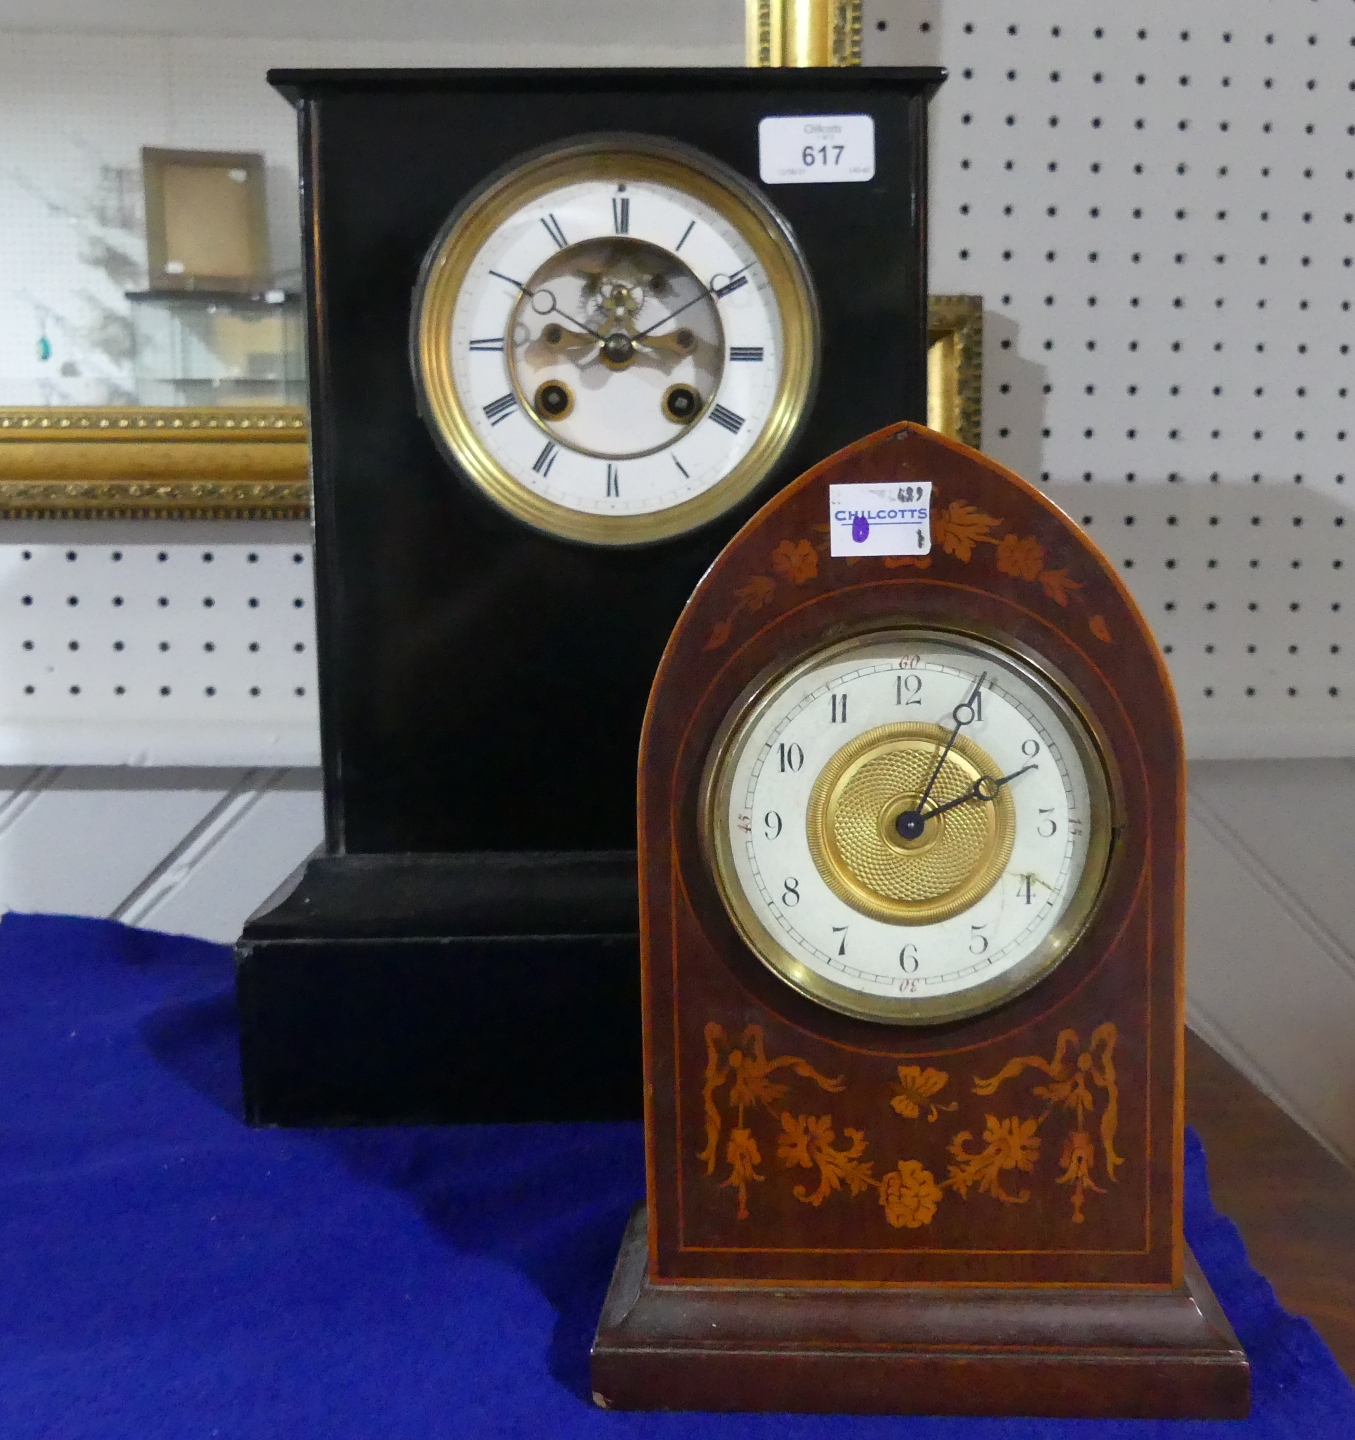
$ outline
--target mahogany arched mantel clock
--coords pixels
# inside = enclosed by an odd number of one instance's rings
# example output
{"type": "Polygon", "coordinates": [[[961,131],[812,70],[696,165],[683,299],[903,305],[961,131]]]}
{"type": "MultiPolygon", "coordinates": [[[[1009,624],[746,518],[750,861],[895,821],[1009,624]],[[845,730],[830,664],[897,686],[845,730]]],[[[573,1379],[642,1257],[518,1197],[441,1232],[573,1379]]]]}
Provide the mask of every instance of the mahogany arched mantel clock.
{"type": "Polygon", "coordinates": [[[838,452],[768,502],[725,548],[688,603],[660,665],[644,726],[639,789],[648,1197],[628,1231],[594,1345],[593,1387],[599,1403],[620,1408],[1223,1417],[1247,1413],[1248,1363],[1183,1240],[1183,749],[1175,698],[1150,631],[1107,560],[1059,509],[997,463],[913,424],[898,425],[838,452]],[[829,486],[853,482],[913,492],[932,483],[929,553],[868,557],[831,554],[829,486]]]}

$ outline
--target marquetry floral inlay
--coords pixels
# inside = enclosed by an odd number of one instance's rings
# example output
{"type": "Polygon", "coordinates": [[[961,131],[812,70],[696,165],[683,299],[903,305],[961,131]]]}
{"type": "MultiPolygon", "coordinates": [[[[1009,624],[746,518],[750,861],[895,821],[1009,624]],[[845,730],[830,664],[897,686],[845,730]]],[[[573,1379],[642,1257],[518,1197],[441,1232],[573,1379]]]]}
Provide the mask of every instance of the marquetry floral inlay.
{"type": "Polygon", "coordinates": [[[934,1216],[942,1195],[931,1174],[916,1160],[899,1161],[896,1168],[885,1175],[880,1183],[880,1203],[884,1207],[886,1220],[894,1227],[919,1228],[929,1223],[934,1216]]]}
{"type": "MultiPolygon", "coordinates": [[[[790,1115],[779,1112],[776,1104],[787,1094],[788,1086],[770,1078],[783,1070],[816,1083],[822,1091],[839,1092],[845,1088],[843,1080],[826,1078],[805,1061],[795,1056],[766,1057],[763,1029],[755,1024],[747,1027],[732,1048],[723,1027],[713,1021],[705,1026],[707,1061],[703,1087],[706,1145],[698,1158],[705,1163],[707,1176],[716,1173],[723,1120],[715,1098],[724,1090],[725,1104],[737,1116],[723,1155],[731,1170],[721,1186],[734,1188],[738,1199],[738,1219],[748,1218],[747,1199],[750,1183],[766,1179],[756,1168],[763,1163],[760,1149],[748,1125],[749,1112],[761,1109],[786,1121],[790,1115]]],[[[833,1134],[828,1128],[825,1141],[819,1132],[813,1142],[831,1144],[833,1134]]],[[[806,1148],[806,1166],[816,1163],[806,1148]]]]}
{"type": "MultiPolygon", "coordinates": [[[[1047,598],[1065,609],[1073,601],[1085,607],[1084,582],[1074,578],[1067,568],[1051,564],[1047,550],[1033,537],[1009,532],[1001,518],[986,514],[965,500],[953,500],[931,513],[932,546],[966,565],[972,562],[980,546],[992,546],[994,565],[1001,574],[1038,585],[1047,598]]],[[[734,590],[735,604],[725,617],[715,622],[702,649],[708,651],[719,649],[729,641],[740,613],[754,613],[768,605],[778,589],[778,580],[799,587],[821,576],[821,559],[829,554],[828,525],[814,525],[814,539],[783,539],[768,553],[768,564],[774,576],[755,574],[734,590]]],[[[925,570],[932,566],[931,555],[918,557],[852,557],[842,563],[853,565],[880,563],[886,569],[909,567],[925,570]]],[[[1111,644],[1113,636],[1102,614],[1091,614],[1087,619],[1088,630],[1100,641],[1111,644]]]]}
{"type": "Polygon", "coordinates": [[[778,1158],[784,1166],[818,1170],[819,1185],[811,1192],[805,1184],[796,1184],[793,1192],[798,1200],[816,1206],[845,1185],[850,1195],[858,1195],[874,1183],[871,1174],[873,1164],[859,1159],[868,1146],[863,1133],[850,1127],[844,1127],[845,1147],[836,1146],[831,1116],[794,1115],[784,1111],[781,1116],[782,1131],[777,1148],[778,1158]]]}
{"type": "Polygon", "coordinates": [[[1002,1172],[1008,1170],[1032,1173],[1042,1144],[1035,1133],[1039,1122],[1035,1119],[1022,1121],[1018,1116],[1003,1120],[991,1115],[985,1117],[984,1150],[973,1154],[967,1147],[973,1136],[967,1130],[956,1134],[947,1149],[958,1163],[950,1166],[947,1184],[965,1199],[971,1186],[1007,1204],[1024,1203],[1030,1198],[1027,1188],[1015,1195],[1005,1192],[1001,1180],[1002,1172]]]}
{"type": "Polygon", "coordinates": [[[1057,1183],[1069,1186],[1074,1222],[1084,1221],[1083,1207],[1088,1192],[1103,1194],[1106,1190],[1094,1179],[1099,1152],[1106,1180],[1114,1181],[1116,1169],[1125,1162],[1114,1149],[1118,1117],[1119,1096],[1114,1062],[1117,1028],[1109,1022],[1097,1027],[1084,1050],[1076,1032],[1066,1028],[1057,1038],[1054,1055],[1048,1061],[1037,1055],[1013,1058],[993,1078],[975,1081],[975,1094],[991,1095],[1008,1081],[1032,1070],[1047,1077],[1048,1083],[1033,1086],[1030,1094],[1046,1104],[1033,1126],[1041,1125],[1058,1111],[1066,1127],[1059,1163],[1062,1170],[1057,1183]],[[1100,1141],[1100,1152],[1090,1128],[1095,1117],[1100,1141]]]}
{"type": "MultiPolygon", "coordinates": [[[[1082,1223],[1089,1194],[1101,1194],[1125,1160],[1114,1151],[1120,1100],[1114,1062],[1117,1027],[1110,1021],[1096,1028],[1085,1048],[1074,1030],[1060,1032],[1051,1058],[1028,1054],[1008,1061],[993,1077],[973,1079],[972,1094],[987,1098],[1031,1071],[1046,1082],[1029,1086],[1029,1098],[1042,1103],[1037,1114],[984,1114],[981,1140],[969,1129],[957,1130],[945,1147],[947,1174],[940,1182],[922,1160],[906,1157],[878,1178],[865,1131],[849,1125],[836,1126],[832,1114],[818,1115],[787,1106],[793,1076],[810,1083],[808,1094],[844,1092],[844,1079],[826,1077],[798,1055],[767,1056],[763,1028],[750,1024],[732,1045],[723,1026],[711,1021],[704,1030],[707,1059],[702,1088],[706,1144],[697,1157],[712,1178],[722,1162],[727,1168],[719,1187],[735,1191],[738,1220],[749,1219],[748,1201],[754,1185],[766,1183],[769,1169],[761,1145],[774,1146],[774,1160],[782,1170],[812,1172],[792,1185],[794,1199],[817,1208],[836,1194],[854,1198],[873,1190],[890,1227],[916,1229],[930,1225],[947,1189],[967,1200],[973,1191],[1006,1205],[1026,1204],[1044,1152],[1042,1127],[1063,1131],[1055,1184],[1069,1187],[1072,1223],[1082,1223]]],[[[958,1110],[960,1101],[941,1103],[934,1098],[948,1085],[948,1073],[931,1067],[900,1066],[889,1106],[902,1119],[936,1121],[941,1113],[958,1110]]]]}

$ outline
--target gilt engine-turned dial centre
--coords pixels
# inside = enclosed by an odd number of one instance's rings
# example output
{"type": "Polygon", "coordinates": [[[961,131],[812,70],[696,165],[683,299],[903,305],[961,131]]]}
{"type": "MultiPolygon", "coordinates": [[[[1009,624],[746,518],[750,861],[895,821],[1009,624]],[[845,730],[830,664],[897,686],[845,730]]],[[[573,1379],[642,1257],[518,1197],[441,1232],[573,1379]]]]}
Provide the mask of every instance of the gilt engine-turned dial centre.
{"type": "Polygon", "coordinates": [[[426,259],[412,315],[412,358],[424,414],[444,450],[490,498],[530,525],[570,539],[603,544],[637,544],[677,534],[710,520],[749,494],[785,451],[807,409],[817,358],[817,315],[812,284],[785,220],[735,172],[687,147],[631,135],[578,140],[529,156],[491,181],[454,213],[426,259]]]}
{"type": "Polygon", "coordinates": [[[1005,646],[940,631],[899,629],[829,646],[808,657],[735,709],[706,777],[705,837],[721,896],[739,930],[760,959],[802,993],[851,1016],[898,1023],[936,1023],[989,1009],[1032,985],[1062,958],[1090,915],[1104,878],[1112,837],[1110,788],[1099,748],[1064,687],[1005,646]]]}

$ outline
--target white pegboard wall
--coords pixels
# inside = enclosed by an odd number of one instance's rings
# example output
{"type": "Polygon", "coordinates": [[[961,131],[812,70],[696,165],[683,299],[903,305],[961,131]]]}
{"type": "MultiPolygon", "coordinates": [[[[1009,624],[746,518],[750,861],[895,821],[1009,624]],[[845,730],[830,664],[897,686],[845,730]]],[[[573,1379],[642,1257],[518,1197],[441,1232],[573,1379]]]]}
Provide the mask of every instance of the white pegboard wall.
{"type": "MultiPolygon", "coordinates": [[[[931,290],[985,296],[985,449],[1019,472],[1039,480],[1106,548],[1144,607],[1173,668],[1195,756],[1355,754],[1355,652],[1339,634],[1352,604],[1348,542],[1355,428],[1348,391],[1355,331],[1355,7],[1346,0],[1127,0],[1115,7],[1040,0],[866,0],[866,63],[942,63],[951,70],[932,107],[931,290]]],[[[30,297],[0,293],[0,368],[31,355],[41,305],[52,312],[55,367],[71,361],[85,378],[113,362],[111,329],[78,312],[87,292],[108,305],[122,286],[83,255],[98,252],[105,182],[135,164],[136,144],[262,145],[275,171],[290,166],[290,116],[256,80],[266,64],[299,57],[266,43],[13,36],[0,64],[8,104],[1,189],[17,221],[0,232],[14,274],[44,258],[30,297]]],[[[80,712],[12,709],[20,692],[0,670],[0,754],[17,741],[55,747],[59,727],[85,725],[80,712]]],[[[255,732],[249,710],[227,720],[226,744],[287,734],[285,709],[255,732]]],[[[354,56],[312,44],[307,58],[335,63],[354,56]]],[[[189,655],[184,647],[150,654],[152,665],[189,655]]],[[[204,712],[175,734],[218,725],[204,712]]],[[[74,548],[101,550],[92,526],[74,548]]],[[[77,400],[74,378],[50,398],[77,400]]]]}
{"type": "Polygon", "coordinates": [[[1117,566],[1162,644],[1182,708],[1191,758],[1246,758],[1351,754],[1355,689],[1350,582],[1355,520],[1320,492],[1276,485],[1251,487],[1184,484],[1118,488],[1109,485],[1049,486],[1047,493],[1087,530],[1117,566]]]}
{"type": "Polygon", "coordinates": [[[193,525],[173,540],[152,534],[141,540],[134,525],[94,543],[74,539],[69,524],[61,537],[0,542],[0,764],[318,764],[312,559],[303,527],[289,526],[291,542],[232,537],[230,526],[193,525]]]}
{"type": "Polygon", "coordinates": [[[1130,0],[1113,7],[1049,0],[978,4],[978,0],[867,0],[867,61],[944,64],[951,74],[932,107],[931,289],[985,296],[985,450],[1038,481],[1110,552],[1162,642],[1177,683],[1193,755],[1355,754],[1355,649],[1340,636],[1352,602],[1346,521],[1355,484],[1355,418],[1349,398],[1355,330],[1355,10],[1348,0],[1130,0]]]}

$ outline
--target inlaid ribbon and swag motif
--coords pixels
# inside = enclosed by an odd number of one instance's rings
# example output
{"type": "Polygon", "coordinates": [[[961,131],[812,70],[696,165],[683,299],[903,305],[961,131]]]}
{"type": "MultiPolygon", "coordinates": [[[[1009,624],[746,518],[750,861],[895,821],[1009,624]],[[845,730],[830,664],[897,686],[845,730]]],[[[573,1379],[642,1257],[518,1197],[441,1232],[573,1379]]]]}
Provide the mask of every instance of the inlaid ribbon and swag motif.
{"type": "MultiPolygon", "coordinates": [[[[1026,1204],[1032,1192],[1019,1177],[1047,1175],[1067,1190],[1072,1223],[1082,1223],[1089,1196],[1103,1193],[1124,1161],[1115,1151],[1119,1099],[1114,1062],[1117,1028],[1110,1021],[1094,1029],[1085,1047],[1075,1030],[1060,1032],[1051,1058],[1030,1054],[1010,1059],[994,1076],[972,1079],[972,1093],[982,1098],[1000,1096],[1012,1109],[994,1099],[979,1139],[972,1129],[957,1129],[946,1147],[950,1162],[942,1180],[917,1159],[905,1158],[877,1177],[865,1131],[843,1125],[840,1140],[831,1113],[814,1114],[814,1097],[844,1092],[844,1079],[826,1077],[797,1055],[767,1056],[763,1028],[750,1024],[732,1045],[723,1026],[711,1021],[704,1029],[707,1057],[703,1087],[706,1147],[697,1155],[711,1177],[725,1166],[721,1187],[733,1190],[739,1220],[749,1219],[749,1201],[760,1184],[790,1183],[795,1199],[817,1208],[836,1195],[859,1197],[874,1194],[890,1227],[916,1229],[929,1225],[948,1190],[967,1200],[972,1191],[1005,1205],[1026,1204]],[[792,1088],[807,1099],[790,1103],[792,1088]]],[[[899,1065],[891,1093],[880,1102],[906,1121],[932,1124],[961,1108],[959,1100],[945,1100],[950,1074],[931,1067],[899,1065]]]]}

